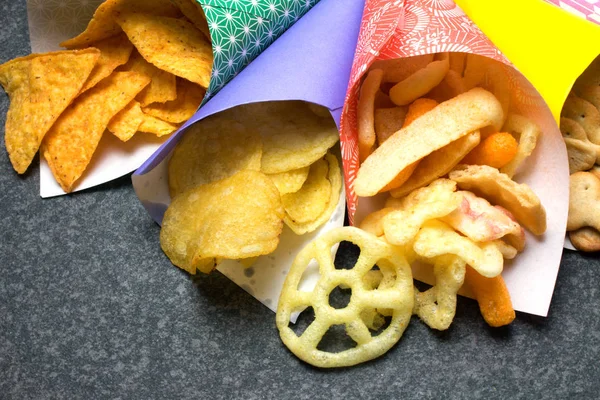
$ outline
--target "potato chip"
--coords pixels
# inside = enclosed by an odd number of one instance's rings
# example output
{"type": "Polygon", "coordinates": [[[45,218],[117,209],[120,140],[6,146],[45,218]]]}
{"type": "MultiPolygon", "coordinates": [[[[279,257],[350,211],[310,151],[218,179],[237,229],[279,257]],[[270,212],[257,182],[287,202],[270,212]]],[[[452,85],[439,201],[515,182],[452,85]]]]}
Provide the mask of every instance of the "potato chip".
{"type": "Polygon", "coordinates": [[[375,110],[374,119],[375,129],[378,145],[384,142],[397,131],[402,128],[407,111],[407,107],[395,107],[391,108],[381,108],[375,110]]]}
{"type": "Polygon", "coordinates": [[[151,82],[147,76],[134,72],[115,72],[81,95],[66,109],[47,134],[42,142],[41,151],[47,162],[55,178],[66,193],[70,192],[73,188],[75,183],[83,173],[92,158],[94,152],[110,120],[121,110],[126,107],[143,88],[151,82]]]}
{"type": "Polygon", "coordinates": [[[376,194],[395,178],[403,169],[435,151],[472,132],[489,125],[501,125],[503,116],[501,105],[491,93],[479,88],[476,88],[443,103],[414,121],[413,123],[397,132],[386,141],[360,166],[354,185],[355,193],[360,196],[372,196],[376,194]]]}
{"type": "Polygon", "coordinates": [[[108,123],[107,129],[117,137],[124,142],[130,139],[138,130],[145,118],[145,116],[141,109],[139,102],[133,100],[123,109],[116,114],[108,123]]]}
{"type": "Polygon", "coordinates": [[[374,123],[374,100],[380,86],[383,74],[382,70],[376,69],[370,71],[363,82],[360,88],[360,93],[357,108],[359,157],[361,162],[365,160],[372,152],[375,145],[376,137],[374,123]]]}
{"type": "Polygon", "coordinates": [[[144,114],[144,118],[138,129],[140,132],[151,133],[159,137],[165,136],[170,134],[176,131],[179,127],[179,125],[170,123],[149,115],[144,114]]]}
{"type": "Polygon", "coordinates": [[[0,83],[10,98],[10,104],[6,118],[5,133],[5,142],[9,157],[14,169],[21,174],[26,171],[38,150],[43,138],[60,115],[78,94],[100,56],[100,52],[96,48],[76,51],[64,51],[42,54],[35,54],[15,59],[0,65],[0,83]]]}
{"type": "Polygon", "coordinates": [[[328,173],[329,167],[327,161],[320,159],[310,166],[308,177],[299,191],[292,193],[282,195],[282,201],[286,214],[285,222],[290,221],[297,224],[301,224],[315,220],[320,215],[324,212],[331,196],[331,184],[328,179],[328,173]]]}
{"type": "Polygon", "coordinates": [[[151,83],[135,98],[140,102],[141,106],[145,106],[151,103],[164,103],[172,100],[176,100],[177,96],[176,76],[171,73],[161,70],[149,63],[136,51],[131,56],[129,61],[118,70],[123,71],[132,71],[144,74],[151,78],[151,83]]]}
{"type": "Polygon", "coordinates": [[[571,93],[568,97],[563,106],[561,113],[561,117],[569,118],[579,123],[584,129],[590,141],[596,144],[600,144],[600,111],[591,103],[571,93]]]}
{"type": "Polygon", "coordinates": [[[125,13],[115,18],[141,55],[148,61],[160,69],[194,82],[206,89],[209,84],[213,60],[213,55],[211,45],[201,32],[190,23],[181,19],[137,13],[125,13]]]}
{"type": "Polygon", "coordinates": [[[84,47],[101,40],[118,34],[123,32],[113,17],[124,12],[136,12],[173,17],[177,17],[181,15],[179,9],[172,4],[169,0],[106,0],[97,8],[85,31],[76,37],[60,43],[61,47],[70,48],[84,47]]]}
{"type": "Polygon", "coordinates": [[[525,184],[519,184],[515,182],[506,175],[501,173],[496,169],[485,165],[479,166],[472,165],[468,166],[462,165],[449,174],[450,179],[456,181],[459,188],[465,190],[470,191],[481,197],[485,198],[493,204],[501,206],[506,209],[527,229],[536,235],[542,235],[546,229],[546,212],[537,195],[525,184]]]}
{"type": "Polygon", "coordinates": [[[305,167],[297,169],[276,174],[267,175],[273,180],[275,185],[278,189],[281,195],[298,192],[302,187],[306,180],[309,174],[310,167],[305,167]]]}
{"type": "Polygon", "coordinates": [[[142,109],[145,114],[154,116],[168,122],[175,123],[181,123],[186,121],[193,116],[199,107],[205,95],[205,89],[196,84],[181,78],[177,78],[177,99],[163,103],[159,102],[153,103],[146,106],[142,109]]]}
{"type": "Polygon", "coordinates": [[[448,57],[444,59],[432,62],[422,69],[417,71],[413,74],[390,89],[389,95],[391,100],[397,105],[402,106],[407,105],[426,94],[439,84],[444,78],[449,68],[449,62],[448,57]]]}
{"type": "Polygon", "coordinates": [[[169,163],[169,183],[170,193],[172,198],[185,191],[196,186],[213,182],[229,177],[241,170],[260,170],[262,149],[261,139],[258,133],[233,120],[228,118],[226,114],[219,114],[200,121],[190,126],[175,148],[169,163]]]}
{"type": "Polygon", "coordinates": [[[95,66],[80,92],[81,93],[92,87],[97,83],[108,76],[119,66],[127,63],[133,49],[132,43],[128,40],[126,35],[122,34],[90,44],[91,46],[100,50],[100,56],[95,66]]]}
{"type": "Polygon", "coordinates": [[[259,131],[263,141],[263,152],[261,164],[261,170],[268,175],[292,170],[308,166],[324,156],[329,148],[333,147],[339,140],[339,135],[336,125],[331,117],[321,118],[311,111],[306,103],[298,101],[287,101],[283,102],[269,102],[248,104],[231,110],[231,117],[259,131]]]}
{"type": "Polygon", "coordinates": [[[462,159],[467,154],[480,143],[480,135],[479,131],[475,131],[435,151],[421,160],[419,164],[408,180],[400,187],[390,192],[393,197],[399,198],[406,195],[414,190],[429,184],[435,180],[449,173],[462,159]]]}
{"type": "Polygon", "coordinates": [[[223,180],[195,187],[174,198],[164,215],[160,237],[161,247],[173,264],[185,270],[191,274],[195,274],[197,269],[206,274],[216,267],[217,259],[246,259],[273,252],[277,247],[283,226],[283,210],[279,193],[269,177],[258,171],[243,170],[223,180]]]}
{"type": "Polygon", "coordinates": [[[330,219],[339,202],[340,194],[342,186],[341,173],[337,157],[330,153],[326,153],[325,159],[328,165],[328,172],[327,179],[330,184],[331,190],[329,191],[330,195],[325,208],[323,212],[314,219],[301,223],[294,221],[286,214],[284,221],[289,228],[295,233],[299,235],[314,231],[330,219]]]}
{"type": "Polygon", "coordinates": [[[187,18],[201,31],[208,40],[212,39],[211,38],[210,32],[204,11],[198,2],[194,0],[171,0],[181,11],[184,15],[187,18]]]}

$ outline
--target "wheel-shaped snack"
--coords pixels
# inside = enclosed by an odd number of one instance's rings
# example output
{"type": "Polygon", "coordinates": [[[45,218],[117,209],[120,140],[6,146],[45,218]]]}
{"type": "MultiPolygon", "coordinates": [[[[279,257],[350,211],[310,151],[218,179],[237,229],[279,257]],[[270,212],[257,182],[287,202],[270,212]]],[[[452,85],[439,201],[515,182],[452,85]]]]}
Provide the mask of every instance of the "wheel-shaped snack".
{"type": "Polygon", "coordinates": [[[410,321],[414,302],[412,275],[411,269],[400,249],[389,244],[368,233],[353,227],[344,227],[332,230],[312,242],[301,251],[296,258],[284,283],[277,310],[276,322],[282,341],[297,357],[314,366],[326,368],[352,366],[375,358],[385,353],[399,340],[410,321]],[[322,338],[332,325],[344,325],[347,333],[356,343],[356,347],[336,353],[316,349],[322,338]],[[331,248],[342,241],[348,241],[360,247],[360,256],[352,269],[346,270],[335,269],[331,248]],[[375,337],[360,316],[376,309],[391,309],[391,320],[388,326],[375,337]],[[289,326],[290,319],[293,312],[302,310],[307,307],[312,307],[316,318],[299,337],[289,326]],[[313,290],[308,292],[298,290],[298,286],[305,271],[313,259],[318,263],[320,276],[313,290]],[[338,286],[349,287],[352,291],[350,301],[346,307],[339,309],[333,308],[329,303],[329,294],[338,286]],[[364,278],[375,265],[379,267],[384,285],[380,284],[375,287],[364,278]]]}

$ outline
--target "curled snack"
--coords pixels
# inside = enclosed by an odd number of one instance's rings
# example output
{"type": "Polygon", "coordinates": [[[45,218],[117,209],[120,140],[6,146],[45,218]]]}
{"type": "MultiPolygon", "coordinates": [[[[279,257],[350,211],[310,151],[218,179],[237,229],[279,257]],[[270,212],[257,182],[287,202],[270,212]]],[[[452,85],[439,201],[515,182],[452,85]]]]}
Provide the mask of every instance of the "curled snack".
{"type": "Polygon", "coordinates": [[[481,314],[486,322],[493,327],[498,327],[510,324],[514,320],[516,315],[512,306],[512,302],[504,280],[501,275],[492,278],[488,278],[481,275],[471,267],[467,265],[465,280],[465,284],[471,288],[479,305],[481,314]]]}
{"type": "Polygon", "coordinates": [[[375,97],[381,83],[383,71],[378,69],[370,71],[364,81],[360,89],[360,95],[357,108],[358,130],[359,158],[362,162],[371,154],[375,145],[376,138],[374,122],[374,105],[375,97]]]}
{"type": "Polygon", "coordinates": [[[449,61],[447,57],[442,60],[434,61],[429,64],[395,85],[390,90],[390,99],[397,105],[401,106],[406,105],[423,96],[439,84],[444,78],[449,68],[449,61]]]}
{"type": "Polygon", "coordinates": [[[379,147],[364,161],[359,169],[354,185],[355,193],[360,196],[372,196],[376,194],[388,184],[406,167],[437,150],[470,133],[488,125],[501,126],[503,115],[502,106],[491,93],[479,88],[475,88],[441,104],[416,120],[411,124],[397,132],[379,147]]]}
{"type": "Polygon", "coordinates": [[[519,141],[516,154],[510,162],[500,168],[500,172],[505,174],[512,178],[521,164],[531,155],[537,145],[537,141],[541,133],[540,128],[531,120],[523,116],[516,114],[509,114],[505,124],[502,129],[513,134],[519,141]]]}
{"type": "Polygon", "coordinates": [[[409,323],[414,303],[411,268],[398,249],[355,227],[345,227],[332,230],[313,241],[298,254],[284,283],[277,309],[276,322],[282,341],[297,357],[314,366],[325,368],[352,366],[379,357],[390,349],[400,338],[409,323]],[[356,343],[356,347],[336,353],[332,353],[316,349],[322,338],[332,325],[344,325],[347,333],[356,343]],[[332,246],[343,241],[348,241],[360,246],[361,254],[356,264],[351,270],[335,270],[331,250],[332,246]],[[383,308],[391,310],[391,321],[388,327],[374,337],[361,317],[364,310],[369,310],[383,308]],[[299,337],[289,326],[291,313],[312,305],[316,318],[299,337]],[[298,285],[311,259],[315,259],[319,266],[320,277],[314,289],[310,292],[299,291],[298,285]],[[338,285],[344,285],[352,290],[351,299],[347,306],[341,309],[335,309],[329,305],[329,293],[338,285]],[[382,280],[387,282],[384,288],[373,289],[364,278],[376,263],[383,275],[382,280]]]}
{"type": "Polygon", "coordinates": [[[488,200],[493,204],[498,205],[506,209],[527,229],[536,235],[542,235],[546,229],[546,212],[536,194],[525,184],[519,184],[515,182],[506,175],[501,173],[496,169],[485,165],[479,166],[473,165],[469,166],[461,165],[449,174],[449,178],[455,181],[460,189],[471,191],[475,194],[488,200]]]}
{"type": "Polygon", "coordinates": [[[570,186],[569,209],[567,224],[567,231],[573,231],[585,227],[591,227],[600,232],[600,209],[598,205],[600,201],[600,180],[593,174],[589,172],[578,172],[570,175],[570,186]]]}

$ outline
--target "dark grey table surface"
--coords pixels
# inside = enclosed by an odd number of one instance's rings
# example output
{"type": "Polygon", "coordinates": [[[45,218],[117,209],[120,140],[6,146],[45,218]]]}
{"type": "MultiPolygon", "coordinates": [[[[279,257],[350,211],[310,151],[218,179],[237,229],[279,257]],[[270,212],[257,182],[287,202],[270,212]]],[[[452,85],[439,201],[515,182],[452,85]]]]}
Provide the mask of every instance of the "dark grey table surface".
{"type": "MultiPolygon", "coordinates": [[[[445,333],[435,333],[414,317],[400,342],[382,358],[350,369],[317,370],[297,360],[280,342],[273,313],[219,273],[193,278],[173,267],[159,248],[159,229],[138,202],[128,176],[85,192],[44,200],[39,197],[39,177],[37,161],[23,177],[12,171],[3,143],[0,155],[0,399],[197,398],[242,398],[246,399],[315,398],[600,398],[600,389],[600,259],[565,251],[548,319],[520,314],[511,326],[499,330],[486,327],[475,302],[460,298],[454,325],[445,333]]],[[[25,1],[0,1],[0,63],[29,53],[29,47],[25,1]]],[[[9,99],[0,94],[0,122],[3,128],[9,99]]],[[[339,264],[350,263],[354,253],[343,248],[338,257],[339,264]]]]}

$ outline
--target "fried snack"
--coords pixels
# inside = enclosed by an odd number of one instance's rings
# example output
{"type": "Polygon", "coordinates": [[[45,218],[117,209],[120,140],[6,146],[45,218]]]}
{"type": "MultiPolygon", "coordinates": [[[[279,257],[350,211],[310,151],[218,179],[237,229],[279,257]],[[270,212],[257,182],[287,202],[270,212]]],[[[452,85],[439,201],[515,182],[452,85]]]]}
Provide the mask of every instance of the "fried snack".
{"type": "Polygon", "coordinates": [[[452,322],[456,312],[457,294],[464,281],[466,265],[465,261],[456,256],[450,255],[436,257],[433,261],[436,284],[425,292],[419,292],[415,287],[415,301],[413,313],[419,316],[419,318],[431,328],[439,330],[444,330],[448,329],[452,322]]]}
{"type": "Polygon", "coordinates": [[[261,163],[261,171],[267,174],[275,174],[309,166],[320,158],[324,157],[328,150],[339,141],[339,134],[336,126],[329,113],[326,117],[320,117],[312,111],[306,103],[295,101],[288,101],[284,102],[274,102],[256,103],[238,107],[229,111],[231,117],[260,132],[263,143],[263,153],[261,163]]]}
{"type": "Polygon", "coordinates": [[[381,356],[397,343],[410,321],[414,300],[411,268],[401,253],[396,248],[357,228],[351,227],[342,227],[330,231],[314,240],[298,254],[285,281],[279,301],[276,317],[276,324],[283,342],[297,357],[314,366],[324,368],[352,366],[381,356]],[[332,325],[344,325],[349,336],[357,343],[356,347],[336,353],[331,353],[317,348],[323,336],[332,325]],[[351,270],[335,270],[330,247],[343,241],[351,242],[359,246],[361,253],[358,263],[351,270]],[[380,308],[391,309],[391,321],[388,327],[376,336],[372,334],[361,317],[365,312],[380,308]],[[311,305],[315,313],[315,319],[299,337],[289,326],[291,314],[311,305]],[[314,289],[310,292],[299,291],[298,286],[304,272],[312,259],[316,260],[319,265],[320,277],[314,289]],[[329,293],[338,285],[345,285],[353,291],[350,302],[344,309],[334,309],[329,304],[329,293]],[[386,283],[385,288],[372,289],[363,279],[376,263],[380,270],[386,283]]]}
{"type": "Polygon", "coordinates": [[[93,48],[79,51],[64,51],[42,54],[35,54],[15,59],[0,65],[0,82],[10,99],[10,104],[6,118],[4,138],[7,151],[13,167],[20,175],[25,172],[36,154],[45,135],[61,114],[77,95],[85,83],[100,56],[100,51],[93,48]]]}
{"type": "MultiPolygon", "coordinates": [[[[439,104],[434,100],[424,98],[420,98],[410,104],[404,122],[403,127],[410,125],[413,121],[435,108],[439,104]]],[[[381,190],[382,192],[397,188],[406,182],[410,177],[419,164],[420,160],[417,160],[405,168],[388,184],[381,190]]]]}
{"type": "Polygon", "coordinates": [[[385,216],[401,207],[402,206],[398,205],[393,207],[386,207],[373,212],[366,216],[360,224],[359,228],[378,237],[380,237],[384,235],[383,223],[385,216]]]}
{"type": "Polygon", "coordinates": [[[133,45],[124,34],[120,34],[91,44],[92,47],[100,50],[100,56],[97,62],[80,92],[82,93],[94,86],[98,82],[107,77],[119,66],[127,63],[133,49],[133,45]]]}
{"type": "Polygon", "coordinates": [[[328,179],[329,166],[326,160],[320,159],[310,166],[308,177],[299,191],[292,193],[282,195],[282,203],[286,212],[286,217],[284,221],[287,225],[288,220],[293,224],[303,224],[317,219],[325,210],[329,202],[332,189],[330,181],[328,179]]]}
{"type": "Polygon", "coordinates": [[[209,274],[221,259],[245,259],[271,253],[277,247],[282,229],[284,212],[279,193],[269,177],[258,171],[243,170],[228,178],[215,182],[195,187],[174,198],[164,215],[160,236],[161,247],[173,264],[194,275],[197,270],[209,274]]]}
{"type": "Polygon", "coordinates": [[[600,144],[600,111],[591,103],[571,93],[565,102],[561,113],[561,117],[569,118],[579,123],[584,129],[589,140],[596,144],[600,144]]]}
{"type": "Polygon", "coordinates": [[[164,102],[155,102],[143,107],[142,111],[146,114],[174,124],[185,122],[192,117],[199,107],[205,95],[205,89],[196,84],[181,78],[177,78],[176,91],[176,99],[164,102]]]}
{"type": "Polygon", "coordinates": [[[503,268],[503,250],[508,253],[508,249],[506,244],[499,240],[482,243],[476,243],[469,239],[458,234],[450,226],[440,221],[432,220],[426,222],[416,236],[413,247],[415,252],[421,257],[432,258],[443,255],[455,255],[459,257],[485,277],[494,277],[500,274],[503,268]]]}
{"type": "Polygon", "coordinates": [[[484,277],[468,265],[466,271],[465,282],[472,290],[479,305],[480,311],[485,321],[492,327],[498,327],[510,324],[514,320],[516,316],[509,293],[504,280],[501,275],[491,278],[484,277]]]}
{"type": "Polygon", "coordinates": [[[490,64],[490,60],[486,57],[475,54],[469,53],[466,56],[466,60],[465,67],[463,75],[466,89],[469,90],[483,83],[485,79],[486,73],[488,69],[490,64]]]}
{"type": "Polygon", "coordinates": [[[427,185],[439,178],[447,174],[463,159],[466,154],[480,143],[480,135],[479,131],[474,131],[459,139],[433,152],[421,160],[413,173],[403,185],[396,189],[391,190],[391,195],[396,198],[402,197],[416,189],[427,185]]]}
{"type": "Polygon", "coordinates": [[[575,248],[581,251],[588,252],[593,252],[600,251],[600,232],[594,228],[589,227],[585,227],[567,233],[571,242],[575,248]]]}
{"type": "Polygon", "coordinates": [[[428,55],[423,55],[396,59],[380,60],[375,61],[371,67],[371,70],[376,69],[380,69],[384,71],[383,82],[390,83],[397,83],[404,80],[416,72],[424,68],[434,60],[434,54],[426,54],[428,55]]]}
{"type": "Polygon", "coordinates": [[[419,118],[407,127],[397,132],[385,142],[361,165],[354,183],[355,193],[360,196],[372,196],[376,194],[394,179],[401,171],[414,162],[466,135],[483,127],[490,125],[498,126],[502,124],[502,109],[500,104],[491,93],[479,88],[476,88],[443,103],[419,118]]]}
{"type": "Polygon", "coordinates": [[[517,149],[517,153],[511,161],[500,169],[501,172],[512,178],[515,174],[526,158],[530,156],[534,150],[541,132],[540,128],[531,120],[523,116],[516,114],[509,114],[507,119],[502,129],[507,132],[512,133],[519,142],[517,149]]]}
{"type": "Polygon", "coordinates": [[[44,138],[41,147],[41,152],[46,160],[55,178],[65,192],[70,192],[90,162],[103,133],[112,118],[121,110],[127,106],[142,89],[150,83],[150,79],[146,76],[135,72],[115,72],[78,97],[61,115],[44,138]]]}
{"type": "Polygon", "coordinates": [[[497,132],[487,137],[466,156],[461,162],[465,164],[486,165],[500,169],[514,159],[518,151],[518,144],[514,137],[509,133],[503,132],[497,132]]]}
{"type": "Polygon", "coordinates": [[[168,168],[170,196],[173,198],[191,188],[223,179],[229,177],[242,170],[250,170],[259,171],[261,162],[262,146],[258,133],[231,119],[225,113],[207,118],[200,123],[191,125],[173,151],[168,168]]]}
{"type": "Polygon", "coordinates": [[[574,231],[586,227],[590,227],[600,231],[600,210],[597,206],[600,196],[600,179],[590,172],[578,172],[570,175],[570,186],[569,209],[567,224],[567,231],[574,231]]]}
{"type": "Polygon", "coordinates": [[[593,144],[589,144],[583,141],[569,138],[564,138],[567,150],[569,165],[569,174],[581,171],[586,171],[592,168],[597,159],[597,150],[593,144]]]}
{"type": "Polygon", "coordinates": [[[391,108],[383,108],[375,109],[374,119],[375,131],[377,138],[377,142],[380,146],[384,142],[397,131],[401,129],[404,124],[404,122],[407,111],[407,107],[393,107],[391,108]]]}
{"type": "Polygon", "coordinates": [[[383,222],[383,229],[385,234],[385,238],[388,243],[401,246],[406,245],[416,236],[419,230],[427,221],[446,216],[456,209],[461,204],[462,196],[456,193],[456,183],[447,179],[440,179],[435,181],[427,187],[416,190],[409,194],[403,203],[402,209],[391,212],[384,217],[383,222]]]}
{"type": "Polygon", "coordinates": [[[114,17],[125,12],[135,12],[172,17],[177,17],[181,15],[179,9],[173,5],[169,0],[106,0],[98,6],[85,31],[76,37],[60,43],[60,46],[70,49],[88,46],[94,42],[117,35],[122,32],[114,17]]]}
{"type": "Polygon", "coordinates": [[[117,137],[124,142],[128,141],[138,130],[145,118],[145,116],[140,106],[140,103],[135,100],[133,100],[123,109],[116,114],[109,122],[106,128],[117,137]]]}
{"type": "Polygon", "coordinates": [[[438,85],[444,78],[449,68],[449,60],[447,57],[441,60],[433,61],[424,68],[417,71],[405,79],[401,81],[392,87],[389,92],[390,98],[396,105],[402,106],[407,105],[426,94],[438,85]]]}
{"type": "Polygon", "coordinates": [[[427,97],[435,100],[438,102],[443,102],[467,91],[466,86],[464,80],[460,74],[453,70],[449,70],[440,84],[430,91],[427,95],[427,97]]]}
{"type": "Polygon", "coordinates": [[[472,165],[468,166],[461,165],[449,174],[449,178],[457,182],[459,188],[473,193],[488,200],[493,204],[498,205],[508,210],[517,220],[521,224],[535,235],[542,235],[546,229],[546,212],[536,194],[525,184],[519,184],[515,182],[506,175],[501,173],[496,169],[485,165],[479,166],[472,165]]]}
{"type": "Polygon", "coordinates": [[[493,206],[486,200],[476,196],[472,193],[467,191],[460,191],[456,193],[461,196],[461,202],[459,206],[449,214],[440,218],[441,221],[446,223],[459,232],[475,242],[485,242],[500,239],[506,240],[510,246],[514,247],[518,251],[523,251],[525,246],[525,234],[523,229],[515,220],[511,213],[499,206],[493,206]]]}
{"type": "Polygon", "coordinates": [[[370,71],[361,86],[360,90],[360,94],[357,107],[358,131],[358,137],[359,155],[361,162],[372,153],[375,144],[376,138],[374,122],[374,105],[375,97],[381,83],[383,71],[378,69],[370,71]]]}
{"type": "Polygon", "coordinates": [[[301,168],[276,174],[267,175],[273,180],[275,185],[278,189],[281,195],[298,192],[302,187],[308,177],[310,166],[301,168]]]}
{"type": "Polygon", "coordinates": [[[175,100],[177,96],[176,77],[171,73],[164,71],[149,63],[136,51],[132,53],[129,61],[123,66],[119,68],[119,71],[132,71],[144,74],[151,78],[151,82],[136,98],[141,104],[141,106],[146,106],[151,103],[164,103],[168,101],[175,100]]]}
{"type": "Polygon", "coordinates": [[[139,52],[146,60],[162,70],[196,83],[206,89],[209,84],[213,60],[213,55],[210,43],[200,31],[191,23],[181,19],[137,13],[122,13],[115,19],[139,52]]]}
{"type": "Polygon", "coordinates": [[[311,232],[315,230],[330,219],[339,202],[340,194],[342,186],[341,173],[337,157],[330,153],[326,153],[325,159],[328,165],[328,171],[327,180],[329,181],[331,189],[329,198],[325,210],[313,220],[308,221],[301,223],[291,220],[286,212],[284,221],[289,228],[295,233],[299,235],[311,232]]]}
{"type": "Polygon", "coordinates": [[[380,88],[376,93],[374,103],[375,109],[384,108],[393,108],[396,106],[395,105],[391,100],[388,95],[384,93],[380,88]]]}
{"type": "Polygon", "coordinates": [[[160,137],[168,135],[176,131],[179,127],[179,125],[170,123],[149,115],[144,114],[144,117],[141,124],[139,125],[138,130],[141,132],[154,134],[155,136],[160,137]]]}
{"type": "Polygon", "coordinates": [[[461,52],[449,52],[449,69],[453,71],[462,77],[465,69],[467,57],[467,53],[461,52]]]}
{"type": "Polygon", "coordinates": [[[203,33],[205,37],[209,40],[211,39],[210,32],[206,18],[206,17],[200,3],[194,0],[171,0],[181,11],[184,15],[187,18],[203,33]]]}

